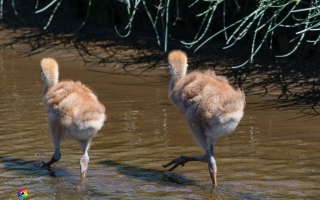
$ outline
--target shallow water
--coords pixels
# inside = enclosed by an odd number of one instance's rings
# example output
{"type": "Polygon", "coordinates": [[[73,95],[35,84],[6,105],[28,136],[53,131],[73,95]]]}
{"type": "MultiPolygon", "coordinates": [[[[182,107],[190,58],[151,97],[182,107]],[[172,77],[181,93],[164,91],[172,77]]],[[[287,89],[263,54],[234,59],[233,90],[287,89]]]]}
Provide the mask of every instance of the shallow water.
{"type": "Polygon", "coordinates": [[[245,114],[239,126],[232,134],[219,139],[215,147],[215,151],[218,170],[218,187],[213,190],[206,163],[187,163],[183,168],[178,167],[173,174],[166,173],[161,165],[180,155],[202,155],[203,153],[191,136],[184,118],[169,102],[167,91],[169,79],[165,78],[168,74],[167,70],[159,68],[141,75],[125,75],[122,69],[106,69],[99,67],[83,67],[82,61],[74,61],[74,54],[62,51],[49,51],[27,58],[12,50],[0,50],[0,199],[17,199],[18,188],[26,188],[29,194],[28,199],[169,199],[305,199],[318,198],[320,194],[320,162],[319,117],[304,116],[295,109],[279,110],[269,107],[266,99],[248,96],[245,114]],[[43,57],[53,54],[60,64],[60,78],[80,80],[94,90],[101,102],[105,105],[108,118],[103,128],[93,140],[89,153],[90,161],[86,181],[80,182],[79,161],[81,151],[76,141],[65,140],[61,148],[62,158],[53,168],[51,172],[37,168],[36,165],[41,159],[50,160],[54,150],[50,141],[45,112],[41,97],[43,83],[40,77],[39,61],[43,57]]]}

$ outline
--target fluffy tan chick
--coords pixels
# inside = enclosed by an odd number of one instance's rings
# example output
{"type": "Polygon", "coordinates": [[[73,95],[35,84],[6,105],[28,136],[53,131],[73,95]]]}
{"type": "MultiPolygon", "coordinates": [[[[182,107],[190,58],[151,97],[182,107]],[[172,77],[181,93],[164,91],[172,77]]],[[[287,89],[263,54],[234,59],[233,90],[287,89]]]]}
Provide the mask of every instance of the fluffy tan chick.
{"type": "Polygon", "coordinates": [[[56,162],[61,158],[60,147],[63,138],[67,137],[78,141],[83,152],[83,155],[80,160],[80,167],[81,177],[85,178],[86,173],[89,161],[88,150],[90,146],[92,138],[102,127],[106,118],[105,112],[105,108],[98,100],[96,95],[86,86],[80,82],[68,81],[59,81],[59,69],[58,64],[54,58],[43,58],[40,63],[41,69],[41,76],[45,83],[43,94],[43,101],[45,105],[48,116],[48,120],[52,141],[55,147],[55,151],[50,161],[46,163],[44,163],[42,167],[49,167],[52,163],[56,162]]]}
{"type": "Polygon", "coordinates": [[[168,170],[171,171],[180,165],[184,165],[187,161],[198,161],[207,162],[209,171],[213,185],[217,187],[217,181],[216,177],[217,169],[216,162],[214,158],[214,146],[217,139],[234,131],[242,117],[245,104],[245,94],[239,89],[236,90],[229,85],[228,81],[225,77],[216,75],[214,71],[210,70],[203,73],[196,71],[186,74],[188,64],[187,63],[187,54],[179,50],[174,50],[168,54],[169,69],[172,77],[169,88],[169,97],[173,105],[177,107],[185,116],[190,129],[195,139],[199,145],[206,153],[204,156],[192,156],[194,157],[181,156],[162,166],[167,167],[174,164],[175,165],[168,170]]]}

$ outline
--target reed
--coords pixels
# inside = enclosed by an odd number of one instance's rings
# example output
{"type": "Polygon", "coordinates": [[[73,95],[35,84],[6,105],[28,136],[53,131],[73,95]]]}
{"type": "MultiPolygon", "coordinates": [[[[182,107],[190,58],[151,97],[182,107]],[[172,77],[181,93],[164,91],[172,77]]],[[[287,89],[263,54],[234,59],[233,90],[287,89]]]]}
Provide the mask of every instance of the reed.
{"type": "MultiPolygon", "coordinates": [[[[248,36],[251,40],[251,53],[247,61],[232,68],[239,68],[249,63],[253,63],[256,55],[264,44],[269,43],[269,48],[272,50],[275,31],[279,29],[287,31],[294,31],[296,36],[289,41],[295,44],[290,52],[282,55],[276,55],[276,57],[286,57],[292,55],[304,41],[315,44],[320,41],[320,34],[314,39],[306,39],[307,32],[315,32],[320,31],[320,0],[314,0],[307,1],[297,0],[258,0],[249,2],[256,4],[256,8],[251,12],[247,14],[242,18],[232,23],[228,24],[226,18],[231,19],[226,12],[226,3],[234,3],[238,11],[245,8],[245,1],[238,2],[237,0],[207,0],[207,10],[194,16],[203,19],[192,41],[180,41],[187,48],[194,48],[195,52],[205,45],[208,45],[208,42],[220,34],[224,33],[226,44],[225,49],[231,48],[239,41],[245,38],[249,33],[253,33],[253,36],[248,36]],[[217,9],[223,9],[222,23],[224,28],[210,35],[208,34],[208,30],[216,23],[221,23],[212,21],[217,9]],[[259,39],[256,35],[260,35],[259,39]]],[[[149,17],[157,36],[158,45],[160,45],[158,30],[156,25],[157,21],[151,19],[160,17],[164,18],[165,23],[164,34],[165,40],[164,51],[167,51],[168,26],[170,25],[168,16],[169,14],[170,0],[159,0],[158,11],[155,16],[151,15],[145,1],[142,1],[144,6],[145,11],[149,17]]],[[[189,9],[193,9],[200,0],[195,0],[189,5],[189,9]]],[[[175,15],[179,16],[179,0],[176,0],[177,11],[175,15]]],[[[141,1],[135,0],[135,6],[141,1]]],[[[129,4],[129,1],[122,2],[129,4]]],[[[309,37],[312,37],[316,34],[313,34],[309,37]]],[[[131,17],[132,20],[134,14],[131,17]]]]}
{"type": "MultiPolygon", "coordinates": [[[[198,22],[194,36],[181,42],[187,48],[194,49],[195,52],[204,46],[210,41],[219,35],[224,33],[225,45],[224,50],[233,47],[241,40],[249,40],[251,46],[251,50],[247,60],[241,64],[232,68],[236,68],[244,66],[248,63],[253,63],[256,56],[263,46],[267,46],[271,50],[274,45],[274,41],[278,34],[283,31],[293,33],[289,38],[289,42],[290,50],[282,55],[276,55],[276,57],[286,57],[292,55],[304,42],[311,43],[315,45],[320,41],[320,6],[320,0],[201,0],[177,0],[173,1],[167,0],[110,0],[120,2],[125,4],[128,19],[127,24],[123,30],[127,31],[123,34],[116,25],[114,27],[117,34],[121,37],[127,37],[132,33],[132,29],[137,12],[145,14],[150,21],[158,44],[162,46],[162,40],[165,53],[168,49],[168,42],[171,28],[180,20],[185,20],[182,16],[186,17],[185,13],[181,13],[180,9],[188,3],[187,9],[190,13],[199,12],[193,16],[198,22]],[[218,31],[216,28],[218,23],[224,25],[218,31]]],[[[51,6],[55,6],[46,24],[43,28],[48,28],[62,0],[53,0],[48,2],[46,6],[39,8],[36,0],[35,13],[47,11],[51,6]]],[[[88,7],[87,14],[81,26],[73,32],[79,31],[87,21],[90,11],[92,0],[88,0],[88,7]]],[[[16,15],[20,17],[15,8],[14,0],[11,0],[12,6],[16,15]]],[[[0,0],[0,19],[2,16],[2,7],[3,1],[0,0]]],[[[92,3],[99,3],[97,0],[92,3]]],[[[150,25],[146,22],[145,25],[150,25]]]]}

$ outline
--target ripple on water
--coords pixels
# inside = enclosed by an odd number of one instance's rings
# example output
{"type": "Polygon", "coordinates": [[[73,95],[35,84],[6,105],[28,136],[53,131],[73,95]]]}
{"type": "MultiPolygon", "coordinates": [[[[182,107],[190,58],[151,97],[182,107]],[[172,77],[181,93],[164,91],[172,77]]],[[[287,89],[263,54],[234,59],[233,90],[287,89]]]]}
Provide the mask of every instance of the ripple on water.
{"type": "MultiPolygon", "coordinates": [[[[184,118],[168,101],[168,79],[154,76],[146,76],[142,79],[137,76],[127,76],[89,71],[81,67],[81,63],[66,59],[61,64],[61,77],[80,80],[93,89],[106,108],[108,118],[103,128],[93,140],[89,151],[90,161],[86,180],[81,182],[79,176],[79,159],[82,153],[76,141],[65,140],[61,147],[62,158],[50,171],[40,169],[34,165],[42,160],[50,160],[54,150],[50,140],[47,119],[42,102],[41,96],[43,84],[39,74],[39,60],[47,55],[37,55],[31,58],[16,58],[11,50],[3,50],[2,59],[6,62],[1,66],[0,81],[0,199],[15,199],[18,188],[25,187],[31,199],[241,199],[314,199],[319,197],[320,161],[320,149],[318,117],[311,120],[293,110],[284,111],[256,107],[267,102],[248,96],[244,118],[234,133],[218,140],[214,150],[218,169],[218,187],[213,190],[206,163],[189,162],[183,167],[178,167],[169,177],[161,165],[181,155],[203,155],[190,133],[184,118]]],[[[59,54],[54,55],[59,60],[59,54]]],[[[167,75],[163,69],[161,73],[167,75]]]]}

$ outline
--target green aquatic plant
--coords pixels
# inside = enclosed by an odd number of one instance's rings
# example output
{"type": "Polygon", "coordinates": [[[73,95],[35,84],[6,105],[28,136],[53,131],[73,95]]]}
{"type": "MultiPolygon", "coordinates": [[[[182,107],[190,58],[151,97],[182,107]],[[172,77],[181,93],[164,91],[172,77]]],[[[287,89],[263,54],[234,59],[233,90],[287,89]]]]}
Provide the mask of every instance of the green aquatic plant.
{"type": "MultiPolygon", "coordinates": [[[[206,44],[215,37],[224,32],[226,43],[225,49],[232,47],[239,41],[243,39],[247,36],[251,39],[251,54],[248,60],[242,64],[234,67],[235,68],[241,67],[248,63],[252,63],[256,55],[263,45],[268,41],[272,50],[273,41],[276,29],[283,28],[287,31],[295,31],[296,37],[291,39],[290,43],[297,41],[291,51],[283,55],[278,55],[275,57],[284,57],[292,55],[305,40],[306,33],[313,31],[319,31],[320,21],[319,17],[320,13],[320,0],[314,0],[307,1],[297,0],[259,0],[252,2],[256,4],[255,9],[250,13],[234,22],[227,25],[226,20],[228,13],[226,13],[226,4],[227,0],[207,0],[208,5],[206,10],[196,15],[197,18],[202,18],[201,23],[197,30],[193,40],[188,42],[180,41],[187,48],[195,47],[195,52],[206,44]],[[208,31],[214,25],[213,20],[215,11],[222,8],[223,12],[222,20],[224,28],[210,35],[209,36],[208,31]]],[[[145,11],[149,18],[156,33],[158,44],[160,44],[158,30],[156,25],[157,21],[152,19],[160,17],[165,21],[164,26],[164,36],[165,40],[164,51],[167,51],[168,30],[168,26],[170,26],[169,17],[170,0],[160,0],[159,6],[157,7],[158,11],[155,16],[151,15],[145,1],[142,1],[145,11]]],[[[237,10],[242,8],[241,3],[244,5],[243,1],[239,3],[237,0],[229,0],[235,3],[237,10]]],[[[188,6],[191,10],[200,0],[195,0],[188,6]]],[[[176,0],[176,4],[177,10],[176,14],[180,20],[179,11],[179,0],[176,0]]],[[[320,35],[314,40],[306,40],[315,44],[320,40],[320,35]]],[[[129,9],[128,12],[130,19],[129,24],[132,25],[132,20],[134,13],[130,14],[129,9]]],[[[136,10],[139,0],[131,1],[135,6],[133,10],[136,10]]],[[[122,2],[130,6],[130,0],[122,2]]]]}
{"type": "MultiPolygon", "coordinates": [[[[171,28],[176,25],[179,20],[185,20],[187,24],[186,18],[196,11],[197,13],[192,16],[197,22],[195,28],[194,36],[180,42],[187,48],[194,49],[195,52],[204,46],[209,44],[208,42],[223,33],[226,46],[222,49],[227,49],[235,46],[240,40],[250,41],[251,49],[249,58],[245,62],[233,68],[241,67],[249,63],[253,63],[256,56],[263,46],[267,46],[272,49],[275,41],[279,41],[278,36],[286,32],[289,45],[285,43],[291,50],[284,48],[288,52],[275,57],[284,57],[292,55],[300,46],[306,42],[315,45],[320,41],[320,34],[316,34],[320,31],[320,0],[233,0],[190,0],[186,1],[178,0],[173,1],[169,0],[112,0],[125,6],[128,19],[126,25],[122,31],[115,25],[115,32],[121,37],[127,37],[131,34],[137,12],[145,14],[150,21],[155,34],[158,45],[163,42],[164,51],[168,51],[168,42],[171,28]],[[185,7],[191,12],[186,14],[179,11],[185,7]],[[223,25],[222,28],[217,29],[219,23],[223,25]],[[125,33],[119,33],[125,31],[125,33]]],[[[47,11],[50,7],[55,6],[46,24],[42,29],[47,29],[62,1],[63,0],[51,0],[42,8],[38,8],[39,0],[36,0],[35,5],[36,13],[47,11]]],[[[88,0],[87,14],[83,22],[74,32],[78,32],[85,24],[89,16],[92,0],[88,0]]],[[[15,0],[11,0],[12,7],[16,15],[20,18],[15,5],[15,0]]],[[[0,0],[0,19],[2,16],[2,10],[3,0],[0,0]]],[[[100,3],[97,0],[93,3],[100,3]]]]}
{"type": "Polygon", "coordinates": [[[2,19],[3,13],[3,0],[0,0],[0,19],[2,19]]]}
{"type": "MultiPolygon", "coordinates": [[[[56,3],[56,5],[54,9],[51,14],[50,18],[49,18],[47,23],[45,27],[42,29],[47,29],[51,22],[54,16],[62,1],[63,0],[53,0],[44,7],[40,9],[37,10],[39,2],[39,0],[37,0],[36,3],[35,7],[36,11],[35,12],[36,14],[47,10],[49,8],[56,3]]],[[[89,15],[92,2],[92,0],[88,0],[88,7],[86,16],[83,22],[82,23],[73,33],[75,33],[77,32],[83,27],[87,20],[89,15]]],[[[18,15],[15,8],[13,7],[17,16],[19,16],[18,15]]],[[[15,0],[12,0],[12,4],[14,1],[15,0]]]]}
{"type": "MultiPolygon", "coordinates": [[[[255,23],[256,27],[253,30],[253,35],[251,45],[251,54],[249,59],[242,64],[232,68],[242,67],[249,62],[253,62],[255,56],[268,37],[270,41],[270,50],[272,47],[272,42],[275,29],[280,27],[290,28],[300,26],[299,28],[303,27],[301,31],[296,32],[297,36],[296,38],[300,37],[300,39],[292,50],[288,53],[284,55],[279,55],[276,57],[283,57],[288,56],[295,52],[300,45],[308,31],[316,31],[314,28],[320,25],[318,17],[319,17],[319,1],[310,1],[309,4],[300,0],[283,1],[275,0],[271,1],[263,0],[259,0],[257,8],[252,12],[243,18],[230,25],[210,36],[198,46],[195,50],[196,51],[219,34],[229,29],[233,28],[233,33],[228,39],[226,35],[226,46],[224,49],[230,48],[245,36],[255,23]],[[299,19],[295,18],[294,14],[299,12],[305,12],[308,14],[300,15],[305,18],[299,19]],[[257,41],[257,35],[259,30],[263,36],[261,40],[257,41]],[[302,9],[297,9],[297,7],[302,4],[309,7],[302,9]],[[291,21],[292,25],[285,24],[286,21],[291,21]],[[258,41],[258,46],[255,45],[258,41]],[[297,24],[293,21],[299,22],[297,24]],[[290,20],[286,19],[290,18],[290,20]]],[[[315,41],[310,41],[315,43],[319,41],[320,37],[315,41]]],[[[199,42],[195,40],[192,44],[199,42]]],[[[220,2],[216,1],[216,5],[220,2]]],[[[291,40],[292,43],[295,40],[291,40]]]]}

